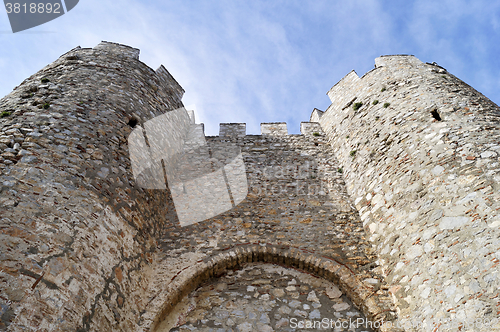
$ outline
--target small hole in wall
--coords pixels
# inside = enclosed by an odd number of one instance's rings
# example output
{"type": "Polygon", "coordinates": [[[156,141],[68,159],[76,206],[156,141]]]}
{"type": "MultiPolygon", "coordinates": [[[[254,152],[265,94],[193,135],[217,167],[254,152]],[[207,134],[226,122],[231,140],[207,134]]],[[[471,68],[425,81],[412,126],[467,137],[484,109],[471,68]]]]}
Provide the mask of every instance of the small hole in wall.
{"type": "Polygon", "coordinates": [[[431,111],[431,113],[432,117],[438,121],[441,121],[442,119],[439,114],[437,110],[438,109],[435,109],[431,111]]]}
{"type": "Polygon", "coordinates": [[[128,125],[133,128],[138,124],[138,119],[134,116],[130,118],[128,122],[128,125]]]}

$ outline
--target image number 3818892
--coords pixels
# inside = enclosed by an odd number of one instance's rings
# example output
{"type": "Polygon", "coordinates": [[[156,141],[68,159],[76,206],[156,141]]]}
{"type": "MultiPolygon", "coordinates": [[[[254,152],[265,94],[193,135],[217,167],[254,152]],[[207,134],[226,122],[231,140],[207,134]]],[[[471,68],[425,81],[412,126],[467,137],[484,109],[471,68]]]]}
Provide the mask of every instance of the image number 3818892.
{"type": "Polygon", "coordinates": [[[59,17],[70,11],[78,4],[79,0],[54,0],[3,0],[13,33],[22,31],[41,25],[59,17]]]}

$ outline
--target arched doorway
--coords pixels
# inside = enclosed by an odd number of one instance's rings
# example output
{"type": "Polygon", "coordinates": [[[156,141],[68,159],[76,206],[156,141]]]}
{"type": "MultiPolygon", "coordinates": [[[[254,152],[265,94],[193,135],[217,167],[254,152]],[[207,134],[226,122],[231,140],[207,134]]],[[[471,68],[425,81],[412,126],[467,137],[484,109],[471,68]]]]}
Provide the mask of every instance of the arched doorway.
{"type": "Polygon", "coordinates": [[[286,331],[313,330],[356,331],[371,332],[370,323],[367,319],[338,287],[332,282],[295,269],[267,263],[250,263],[237,270],[231,270],[222,276],[206,282],[181,300],[179,304],[158,325],[156,332],[219,331],[286,331]]]}

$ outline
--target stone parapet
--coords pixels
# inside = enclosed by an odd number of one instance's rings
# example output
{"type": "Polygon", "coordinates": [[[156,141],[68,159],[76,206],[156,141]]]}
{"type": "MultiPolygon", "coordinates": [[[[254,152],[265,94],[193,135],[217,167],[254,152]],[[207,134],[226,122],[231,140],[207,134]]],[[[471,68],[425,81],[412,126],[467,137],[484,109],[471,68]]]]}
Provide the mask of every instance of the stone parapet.
{"type": "MultiPolygon", "coordinates": [[[[172,94],[175,99],[181,100],[184,94],[184,90],[163,65],[161,65],[156,71],[156,73],[161,82],[161,87],[165,89],[166,87],[166,92],[172,94]]],[[[153,84],[149,87],[154,90],[158,87],[154,84],[153,84]]]]}
{"type": "Polygon", "coordinates": [[[139,60],[140,50],[129,46],[111,42],[103,41],[93,48],[94,50],[106,52],[108,54],[112,53],[116,56],[122,56],[129,57],[133,59],[139,60]]]}
{"type": "Polygon", "coordinates": [[[324,112],[316,108],[315,108],[312,113],[310,117],[310,122],[319,122],[319,120],[324,113],[324,112]]]}
{"type": "Polygon", "coordinates": [[[347,104],[351,103],[353,98],[350,96],[354,95],[357,84],[359,81],[359,77],[354,70],[347,75],[343,78],[328,91],[327,94],[333,104],[339,105],[343,105],[343,108],[347,104]]]}
{"type": "Polygon", "coordinates": [[[221,123],[220,126],[219,132],[219,136],[229,136],[242,137],[246,136],[246,124],[244,123],[221,123]]]}
{"type": "Polygon", "coordinates": [[[322,129],[319,123],[317,122],[301,122],[300,129],[302,135],[311,135],[318,136],[322,134],[324,134],[322,129]]]}
{"type": "Polygon", "coordinates": [[[284,122],[275,122],[273,123],[261,123],[261,134],[264,135],[272,135],[279,136],[288,135],[287,124],[284,122]]]}

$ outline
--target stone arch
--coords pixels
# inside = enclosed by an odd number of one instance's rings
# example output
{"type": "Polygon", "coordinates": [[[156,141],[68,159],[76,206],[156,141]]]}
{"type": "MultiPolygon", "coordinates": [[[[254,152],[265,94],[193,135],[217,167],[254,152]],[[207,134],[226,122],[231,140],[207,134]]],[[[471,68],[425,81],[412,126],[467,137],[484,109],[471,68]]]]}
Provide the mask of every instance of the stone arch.
{"type": "Polygon", "coordinates": [[[354,272],[344,265],[334,260],[303,249],[292,247],[258,243],[242,245],[234,248],[223,250],[180,271],[173,277],[171,281],[154,300],[154,305],[149,306],[151,310],[146,316],[150,318],[151,325],[146,330],[153,332],[181,299],[196,289],[204,282],[222,275],[228,270],[242,268],[245,263],[269,263],[279,265],[288,268],[294,268],[335,283],[339,288],[367,318],[372,321],[385,320],[385,315],[388,310],[382,306],[377,294],[373,290],[361,283],[354,272]]]}

